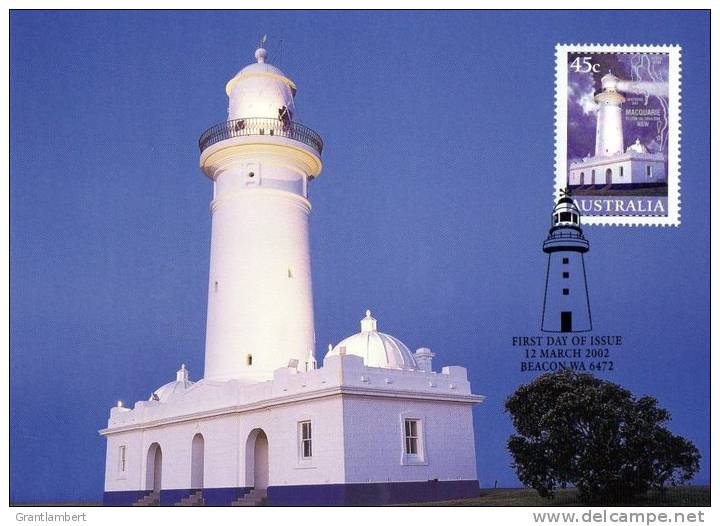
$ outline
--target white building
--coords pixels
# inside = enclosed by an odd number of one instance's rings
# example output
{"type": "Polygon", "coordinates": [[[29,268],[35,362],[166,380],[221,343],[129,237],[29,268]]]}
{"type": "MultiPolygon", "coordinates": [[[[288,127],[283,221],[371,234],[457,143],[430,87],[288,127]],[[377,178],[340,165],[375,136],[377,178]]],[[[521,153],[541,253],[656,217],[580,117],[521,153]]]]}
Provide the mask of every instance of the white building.
{"type": "Polygon", "coordinates": [[[619,79],[610,73],[601,78],[602,91],[593,98],[598,106],[597,111],[595,154],[570,164],[568,172],[568,183],[571,188],[596,188],[614,186],[628,187],[661,185],[667,183],[666,156],[661,153],[651,153],[636,139],[635,143],[625,149],[624,142],[622,108],[625,98],[618,90],[619,79]]]}
{"type": "Polygon", "coordinates": [[[484,397],[472,394],[464,367],[443,367],[441,372],[432,371],[433,352],[423,347],[412,353],[400,340],[377,331],[377,323],[368,310],[359,331],[329,350],[319,369],[316,361],[309,246],[307,185],[321,170],[322,140],[317,133],[293,121],[295,84],[279,70],[266,62],[267,52],[261,48],[255,52],[256,62],[242,69],[225,87],[230,100],[228,120],[207,130],[200,138],[200,167],[213,182],[211,255],[204,379],[192,383],[183,364],[175,380],[155,390],[147,401],[138,401],[132,409],[119,405],[111,409],[108,426],[99,433],[107,438],[104,503],[111,505],[218,505],[267,503],[277,505],[381,504],[438,500],[476,495],[478,491],[472,409],[484,397]]]}

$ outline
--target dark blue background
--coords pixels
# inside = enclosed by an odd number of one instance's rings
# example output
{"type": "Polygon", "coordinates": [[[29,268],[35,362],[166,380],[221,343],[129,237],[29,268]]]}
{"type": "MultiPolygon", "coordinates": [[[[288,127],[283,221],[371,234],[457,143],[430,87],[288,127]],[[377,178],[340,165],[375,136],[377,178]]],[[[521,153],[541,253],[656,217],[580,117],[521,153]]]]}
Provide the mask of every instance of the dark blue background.
{"type": "Polygon", "coordinates": [[[628,343],[615,355],[616,371],[605,376],[640,394],[654,395],[673,414],[672,429],[694,441],[704,457],[696,483],[709,482],[709,14],[704,12],[356,12],[11,12],[11,416],[11,501],[99,501],[103,487],[105,443],[98,434],[117,398],[131,404],[170,379],[183,361],[195,379],[202,374],[209,248],[211,183],[198,170],[197,138],[204,129],[226,118],[225,82],[251,60],[260,35],[269,33],[270,59],[298,83],[298,120],[321,132],[326,142],[324,173],[311,186],[311,229],[318,352],[357,330],[365,308],[374,309],[381,330],[397,336],[413,348],[429,346],[437,353],[436,365],[467,365],[474,390],[488,398],[475,412],[478,470],[482,485],[518,486],[504,443],[513,429],[502,409],[505,398],[533,375],[519,373],[520,351],[511,347],[511,336],[538,333],[547,261],[540,248],[549,226],[553,185],[554,47],[557,42],[679,43],[682,51],[682,225],[678,228],[585,228],[592,247],[586,259],[595,333],[622,334],[628,343]]]}

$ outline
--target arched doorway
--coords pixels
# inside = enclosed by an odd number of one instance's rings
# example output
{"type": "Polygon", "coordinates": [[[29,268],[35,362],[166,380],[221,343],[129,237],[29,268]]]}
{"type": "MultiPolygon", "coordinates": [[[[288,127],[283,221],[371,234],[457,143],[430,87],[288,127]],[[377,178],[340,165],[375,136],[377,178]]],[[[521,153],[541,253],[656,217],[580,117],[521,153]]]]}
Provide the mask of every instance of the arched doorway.
{"type": "Polygon", "coordinates": [[[257,489],[267,489],[269,482],[269,446],[267,436],[262,429],[254,429],[247,438],[245,457],[246,457],[246,484],[257,489]]]}
{"type": "Polygon", "coordinates": [[[146,489],[158,492],[161,490],[162,482],[162,453],[160,445],[158,443],[154,443],[148,448],[146,471],[146,489]]]}
{"type": "Polygon", "coordinates": [[[612,183],[612,169],[608,168],[606,171],[605,175],[605,179],[606,185],[611,185],[612,183]]]}
{"type": "Polygon", "coordinates": [[[202,489],[204,481],[204,439],[202,434],[198,433],[192,438],[191,455],[191,489],[202,489]]]}

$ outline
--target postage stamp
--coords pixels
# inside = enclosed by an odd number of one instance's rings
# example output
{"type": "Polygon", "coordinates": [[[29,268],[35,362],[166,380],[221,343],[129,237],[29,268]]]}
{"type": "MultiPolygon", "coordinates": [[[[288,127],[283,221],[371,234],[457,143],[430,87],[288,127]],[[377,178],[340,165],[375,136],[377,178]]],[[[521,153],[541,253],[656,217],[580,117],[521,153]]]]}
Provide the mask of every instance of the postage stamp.
{"type": "Polygon", "coordinates": [[[556,153],[555,198],[559,197],[561,189],[568,189],[581,213],[585,224],[610,225],[655,225],[676,226],[680,225],[680,131],[681,47],[672,45],[583,45],[556,45],[556,153]]]}

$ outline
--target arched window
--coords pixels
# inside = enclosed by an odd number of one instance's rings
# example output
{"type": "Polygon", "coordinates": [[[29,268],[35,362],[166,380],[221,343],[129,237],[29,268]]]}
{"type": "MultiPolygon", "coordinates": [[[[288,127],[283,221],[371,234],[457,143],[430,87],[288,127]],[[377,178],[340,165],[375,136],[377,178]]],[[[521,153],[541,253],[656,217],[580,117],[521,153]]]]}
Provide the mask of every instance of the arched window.
{"type": "Polygon", "coordinates": [[[192,439],[191,452],[191,478],[190,485],[191,489],[202,489],[204,481],[204,439],[201,433],[196,433],[192,439]]]}

